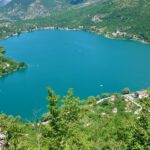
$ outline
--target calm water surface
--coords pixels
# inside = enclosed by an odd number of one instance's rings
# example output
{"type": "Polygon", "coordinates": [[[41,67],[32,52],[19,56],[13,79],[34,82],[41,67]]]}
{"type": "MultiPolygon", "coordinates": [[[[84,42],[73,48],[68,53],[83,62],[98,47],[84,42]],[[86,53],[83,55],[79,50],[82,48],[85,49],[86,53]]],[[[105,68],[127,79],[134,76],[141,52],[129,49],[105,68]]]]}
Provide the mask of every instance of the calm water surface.
{"type": "Polygon", "coordinates": [[[142,44],[138,42],[117,40],[113,40],[87,32],[77,31],[72,31],[47,30],[43,31],[38,31],[30,33],[25,33],[18,37],[16,36],[0,42],[0,45],[7,47],[7,56],[8,56],[17,60],[26,62],[29,66],[28,69],[14,73],[4,78],[0,79],[0,111],[9,114],[20,115],[25,119],[29,119],[33,118],[33,114],[36,113],[40,114],[46,111],[47,100],[46,99],[47,94],[46,87],[51,86],[59,95],[64,95],[69,87],[73,87],[76,95],[85,98],[91,95],[96,95],[105,92],[120,92],[122,88],[127,87],[131,88],[133,90],[141,89],[150,86],[150,46],[142,44]]]}

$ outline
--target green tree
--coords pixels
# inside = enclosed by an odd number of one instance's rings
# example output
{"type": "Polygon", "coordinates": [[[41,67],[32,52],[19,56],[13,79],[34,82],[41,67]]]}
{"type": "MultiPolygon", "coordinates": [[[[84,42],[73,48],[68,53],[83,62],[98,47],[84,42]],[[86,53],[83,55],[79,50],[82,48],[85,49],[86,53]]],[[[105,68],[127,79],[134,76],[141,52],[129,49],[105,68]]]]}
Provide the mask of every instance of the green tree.
{"type": "Polygon", "coordinates": [[[55,93],[51,88],[48,88],[48,92],[49,96],[48,97],[49,102],[50,118],[49,116],[50,122],[50,129],[48,134],[47,135],[50,139],[49,149],[51,149],[55,150],[55,149],[59,150],[71,148],[74,142],[75,142],[75,145],[74,146],[79,149],[80,145],[83,147],[85,146],[85,141],[83,140],[85,135],[80,129],[80,120],[81,112],[80,99],[73,96],[73,90],[71,89],[69,89],[66,96],[62,99],[60,99],[59,95],[58,97],[55,93]],[[61,106],[61,107],[58,106],[62,105],[61,106]]]}
{"type": "Polygon", "coordinates": [[[52,128],[56,131],[59,130],[59,124],[60,114],[59,105],[60,97],[56,95],[54,91],[50,88],[48,88],[48,95],[49,107],[48,105],[50,112],[49,118],[50,120],[50,124],[52,128]]]}
{"type": "Polygon", "coordinates": [[[129,88],[125,88],[122,90],[122,94],[127,94],[131,93],[130,89],[129,88]]]}

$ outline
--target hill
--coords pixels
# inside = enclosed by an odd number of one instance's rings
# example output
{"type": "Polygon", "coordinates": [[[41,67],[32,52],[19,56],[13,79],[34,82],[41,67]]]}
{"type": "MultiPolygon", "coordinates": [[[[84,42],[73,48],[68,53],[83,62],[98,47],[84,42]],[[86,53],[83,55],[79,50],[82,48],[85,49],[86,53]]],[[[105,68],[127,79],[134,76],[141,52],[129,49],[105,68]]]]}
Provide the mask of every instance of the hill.
{"type": "MultiPolygon", "coordinates": [[[[109,37],[114,38],[135,39],[144,42],[150,43],[150,14],[149,12],[150,8],[150,4],[149,0],[110,0],[112,1],[106,0],[97,0],[93,1],[89,0],[85,1],[79,1],[79,3],[72,1],[67,0],[61,1],[57,1],[57,2],[53,0],[49,1],[44,0],[38,1],[37,0],[19,1],[21,4],[18,3],[18,0],[14,0],[1,10],[3,23],[1,24],[2,28],[0,30],[7,33],[7,35],[23,31],[30,30],[47,27],[63,28],[78,29],[86,30],[94,32],[98,34],[103,34],[109,37]],[[7,23],[4,23],[4,19],[7,22],[7,23]],[[8,25],[6,29],[6,24],[8,25]]],[[[0,37],[3,37],[2,32],[0,37]]]]}
{"type": "Polygon", "coordinates": [[[121,150],[130,150],[134,149],[145,150],[149,150],[150,146],[149,140],[150,136],[150,120],[149,116],[150,102],[150,98],[137,99],[136,102],[142,106],[142,110],[141,110],[136,113],[139,108],[131,102],[126,100],[123,96],[119,94],[115,94],[110,98],[96,105],[97,100],[108,95],[105,94],[101,95],[96,98],[94,97],[89,97],[86,101],[81,101],[80,98],[73,97],[73,91],[69,89],[66,96],[61,99],[55,92],[48,88],[48,108],[50,109],[49,113],[45,114],[40,121],[36,118],[36,121],[32,122],[25,122],[21,121],[20,116],[15,118],[11,116],[7,116],[4,114],[0,114],[0,137],[1,146],[7,147],[8,149],[25,150],[35,150],[39,149],[44,150],[79,150],[114,150],[112,149],[121,150]],[[63,105],[59,107],[60,103],[63,105]]]}

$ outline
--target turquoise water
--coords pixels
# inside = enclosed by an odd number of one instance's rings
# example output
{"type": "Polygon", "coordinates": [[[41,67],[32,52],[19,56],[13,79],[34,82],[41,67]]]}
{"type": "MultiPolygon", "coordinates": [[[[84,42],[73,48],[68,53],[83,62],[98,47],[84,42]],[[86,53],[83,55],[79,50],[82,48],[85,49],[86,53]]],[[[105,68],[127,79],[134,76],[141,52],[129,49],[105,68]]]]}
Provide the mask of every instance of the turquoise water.
{"type": "Polygon", "coordinates": [[[76,95],[85,98],[91,95],[96,95],[105,92],[120,92],[122,88],[127,87],[131,88],[133,90],[141,89],[150,86],[150,46],[142,44],[138,42],[118,40],[113,40],[87,32],[75,31],[43,30],[45,31],[38,31],[30,33],[23,33],[20,37],[15,36],[0,42],[0,45],[7,47],[7,56],[28,63],[28,69],[13,73],[4,78],[0,79],[0,111],[9,114],[20,115],[25,119],[29,119],[33,118],[33,112],[38,114],[46,111],[47,100],[46,99],[47,94],[46,87],[51,86],[59,95],[64,95],[69,87],[73,87],[76,95]]]}

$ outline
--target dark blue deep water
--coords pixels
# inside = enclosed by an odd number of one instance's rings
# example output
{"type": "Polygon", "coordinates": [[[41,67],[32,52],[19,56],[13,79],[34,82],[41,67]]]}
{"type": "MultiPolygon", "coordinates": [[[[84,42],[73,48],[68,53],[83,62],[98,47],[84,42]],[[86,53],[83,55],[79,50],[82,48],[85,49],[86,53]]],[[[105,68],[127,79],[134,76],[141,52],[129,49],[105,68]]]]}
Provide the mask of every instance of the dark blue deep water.
{"type": "Polygon", "coordinates": [[[137,90],[148,87],[150,86],[150,46],[133,41],[114,40],[105,38],[105,37],[96,35],[92,33],[77,31],[44,30],[30,33],[23,33],[20,37],[15,36],[7,39],[0,42],[0,45],[5,46],[7,50],[7,56],[17,60],[26,62],[29,66],[28,69],[13,73],[4,78],[0,79],[0,111],[9,114],[20,115],[25,119],[29,119],[33,118],[33,113],[36,112],[42,113],[46,111],[47,99],[46,101],[47,94],[46,87],[51,86],[59,95],[64,95],[69,87],[74,87],[75,95],[85,98],[91,95],[96,95],[105,92],[120,92],[124,87],[128,87],[133,90],[137,90]]]}

